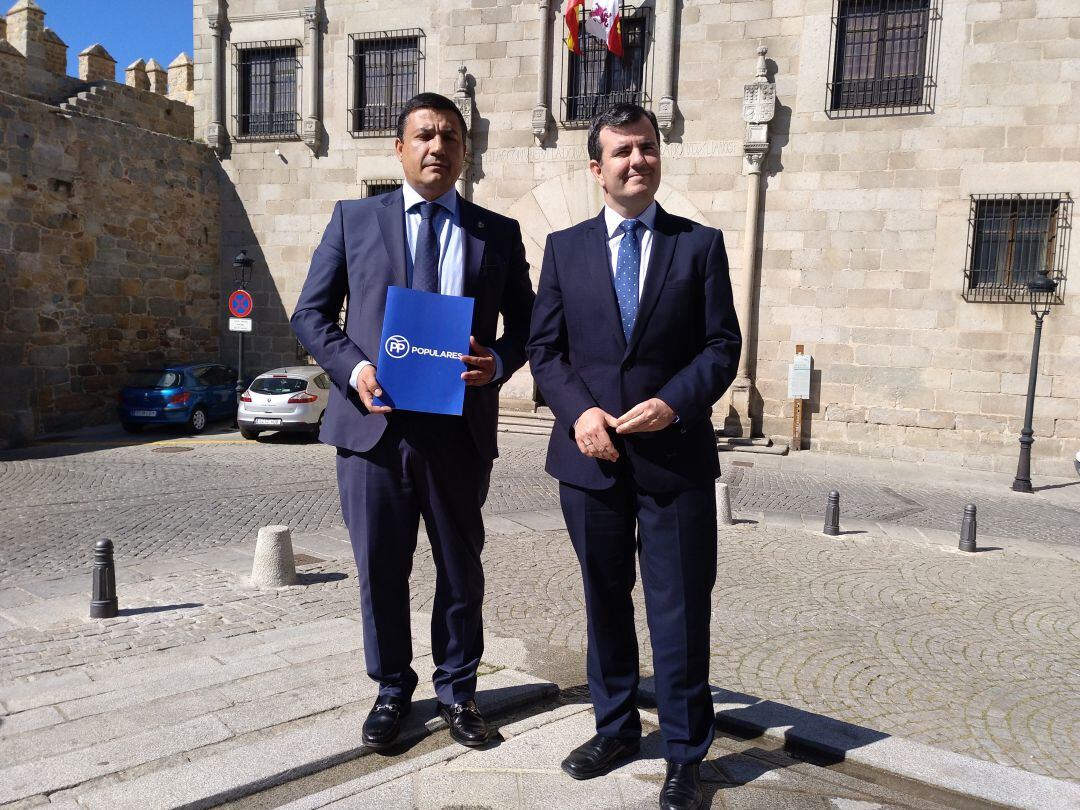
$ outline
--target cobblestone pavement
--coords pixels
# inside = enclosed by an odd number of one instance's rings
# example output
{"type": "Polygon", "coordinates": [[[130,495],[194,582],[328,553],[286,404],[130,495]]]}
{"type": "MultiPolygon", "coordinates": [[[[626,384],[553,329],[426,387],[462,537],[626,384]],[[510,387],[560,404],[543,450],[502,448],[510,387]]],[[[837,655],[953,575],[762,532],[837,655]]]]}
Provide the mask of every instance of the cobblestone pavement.
{"type": "MultiPolygon", "coordinates": [[[[969,755],[1055,777],[1080,779],[1080,565],[998,551],[967,555],[862,534],[830,539],[810,532],[745,524],[720,529],[719,576],[714,596],[711,681],[718,686],[969,755]]],[[[236,586],[243,559],[232,572],[174,573],[155,580],[150,603],[164,609],[133,613],[111,623],[106,633],[97,625],[8,629],[0,637],[4,652],[0,678],[16,678],[267,629],[356,614],[357,598],[348,547],[339,539],[340,557],[306,569],[311,587],[267,593],[236,586]]],[[[522,531],[490,537],[485,552],[486,579],[485,624],[494,635],[523,640],[531,654],[526,670],[570,688],[584,683],[585,618],[578,568],[564,531],[522,531]]],[[[429,550],[421,543],[412,580],[414,609],[429,612],[433,599],[434,570],[429,550]]],[[[650,666],[641,593],[636,594],[644,667],[650,666]]]]}
{"type": "MultiPolygon", "coordinates": [[[[168,433],[153,433],[134,441],[115,438],[64,440],[0,454],[0,581],[85,569],[95,539],[108,536],[128,558],[141,559],[251,541],[260,526],[281,522],[302,533],[341,525],[331,448],[298,436],[273,437],[257,442],[240,441],[236,433],[220,429],[216,435],[184,439],[168,433]]],[[[843,516],[957,531],[965,503],[977,503],[982,534],[1080,546],[1080,507],[1046,502],[983,485],[960,486],[946,481],[913,483],[857,475],[829,476],[812,472],[779,469],[725,456],[723,480],[732,487],[732,506],[738,511],[821,515],[827,491],[840,490],[843,516]]],[[[486,512],[492,515],[558,506],[557,485],[543,471],[544,437],[504,434],[501,438],[502,454],[495,464],[486,512]]]]}

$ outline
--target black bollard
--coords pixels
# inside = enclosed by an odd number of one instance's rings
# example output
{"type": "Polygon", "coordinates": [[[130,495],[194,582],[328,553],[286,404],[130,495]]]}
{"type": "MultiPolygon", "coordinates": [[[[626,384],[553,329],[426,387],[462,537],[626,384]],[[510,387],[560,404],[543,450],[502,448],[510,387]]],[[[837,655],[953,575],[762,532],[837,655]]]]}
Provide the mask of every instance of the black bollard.
{"type": "Polygon", "coordinates": [[[108,539],[100,539],[95,543],[92,582],[93,596],[90,607],[90,618],[111,618],[118,616],[118,601],[116,591],[114,562],[113,557],[113,543],[108,539]]]}
{"type": "Polygon", "coordinates": [[[977,530],[976,511],[976,506],[973,504],[967,504],[964,509],[964,514],[960,533],[959,550],[966,552],[976,552],[976,534],[977,530]]]}
{"type": "Polygon", "coordinates": [[[824,535],[834,536],[839,535],[840,531],[839,523],[840,515],[840,495],[838,491],[833,490],[828,493],[825,517],[825,523],[823,531],[824,535]]]}

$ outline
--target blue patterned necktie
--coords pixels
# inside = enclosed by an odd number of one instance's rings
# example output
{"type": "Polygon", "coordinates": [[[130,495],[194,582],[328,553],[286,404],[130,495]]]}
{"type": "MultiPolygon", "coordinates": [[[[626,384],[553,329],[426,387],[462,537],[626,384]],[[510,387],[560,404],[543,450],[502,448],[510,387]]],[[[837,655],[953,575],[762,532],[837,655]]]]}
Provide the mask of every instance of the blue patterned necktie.
{"type": "Polygon", "coordinates": [[[435,225],[436,216],[441,206],[437,203],[423,202],[418,204],[421,218],[416,238],[412,288],[416,290],[439,293],[438,275],[439,243],[435,225]]]}
{"type": "Polygon", "coordinates": [[[619,245],[617,257],[614,281],[624,335],[628,342],[632,333],[637,313],[641,253],[637,230],[641,223],[634,219],[623,220],[619,227],[624,234],[619,245]]]}

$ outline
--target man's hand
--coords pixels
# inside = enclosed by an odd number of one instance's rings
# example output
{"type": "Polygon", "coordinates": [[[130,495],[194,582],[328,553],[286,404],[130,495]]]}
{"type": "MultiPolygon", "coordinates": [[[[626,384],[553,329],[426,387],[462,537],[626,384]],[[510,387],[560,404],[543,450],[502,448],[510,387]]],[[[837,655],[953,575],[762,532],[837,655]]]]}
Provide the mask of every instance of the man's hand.
{"type": "Polygon", "coordinates": [[[488,384],[494,378],[495,368],[495,360],[490,350],[479,344],[474,337],[470,336],[470,355],[462,355],[461,360],[471,368],[461,374],[461,378],[470,386],[482,386],[488,384]]]}
{"type": "Polygon", "coordinates": [[[589,457],[614,462],[619,455],[612,442],[608,432],[609,427],[614,428],[617,423],[616,419],[599,407],[593,407],[586,411],[578,418],[573,427],[577,444],[581,453],[589,457]]]}
{"type": "Polygon", "coordinates": [[[382,395],[382,390],[376,379],[376,370],[374,365],[366,365],[357,376],[356,387],[361,400],[369,413],[389,413],[392,409],[387,406],[374,405],[373,397],[382,395]]]}
{"type": "Polygon", "coordinates": [[[671,424],[677,416],[674,412],[665,402],[657,398],[652,398],[636,405],[616,420],[616,432],[621,435],[642,432],[649,432],[662,430],[671,424]]]}

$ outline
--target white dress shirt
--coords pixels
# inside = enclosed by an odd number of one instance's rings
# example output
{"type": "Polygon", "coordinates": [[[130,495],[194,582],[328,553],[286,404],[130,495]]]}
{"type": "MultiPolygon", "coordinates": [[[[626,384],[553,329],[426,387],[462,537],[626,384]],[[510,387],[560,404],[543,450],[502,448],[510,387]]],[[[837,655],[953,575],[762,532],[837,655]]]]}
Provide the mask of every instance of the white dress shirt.
{"type": "MultiPolygon", "coordinates": [[[[654,200],[641,214],[634,218],[641,224],[637,231],[640,248],[641,264],[639,272],[638,291],[638,296],[640,300],[651,255],[653,236],[656,214],[656,204],[654,200]]],[[[624,236],[620,226],[626,218],[605,205],[604,214],[607,231],[611,271],[614,279],[617,264],[619,247],[624,236]]]]}
{"type": "MultiPolygon", "coordinates": [[[[435,228],[439,243],[439,259],[438,268],[439,292],[444,295],[462,296],[464,292],[464,231],[460,224],[458,192],[452,188],[433,202],[442,207],[435,212],[435,228]]],[[[427,201],[405,181],[402,185],[406,242],[406,265],[407,283],[411,288],[417,238],[421,217],[418,204],[427,201]]],[[[363,360],[355,366],[350,377],[353,387],[357,387],[358,375],[365,366],[374,364],[369,360],[363,360]]],[[[502,377],[502,361],[492,350],[495,361],[495,373],[493,380],[502,377]]]]}

